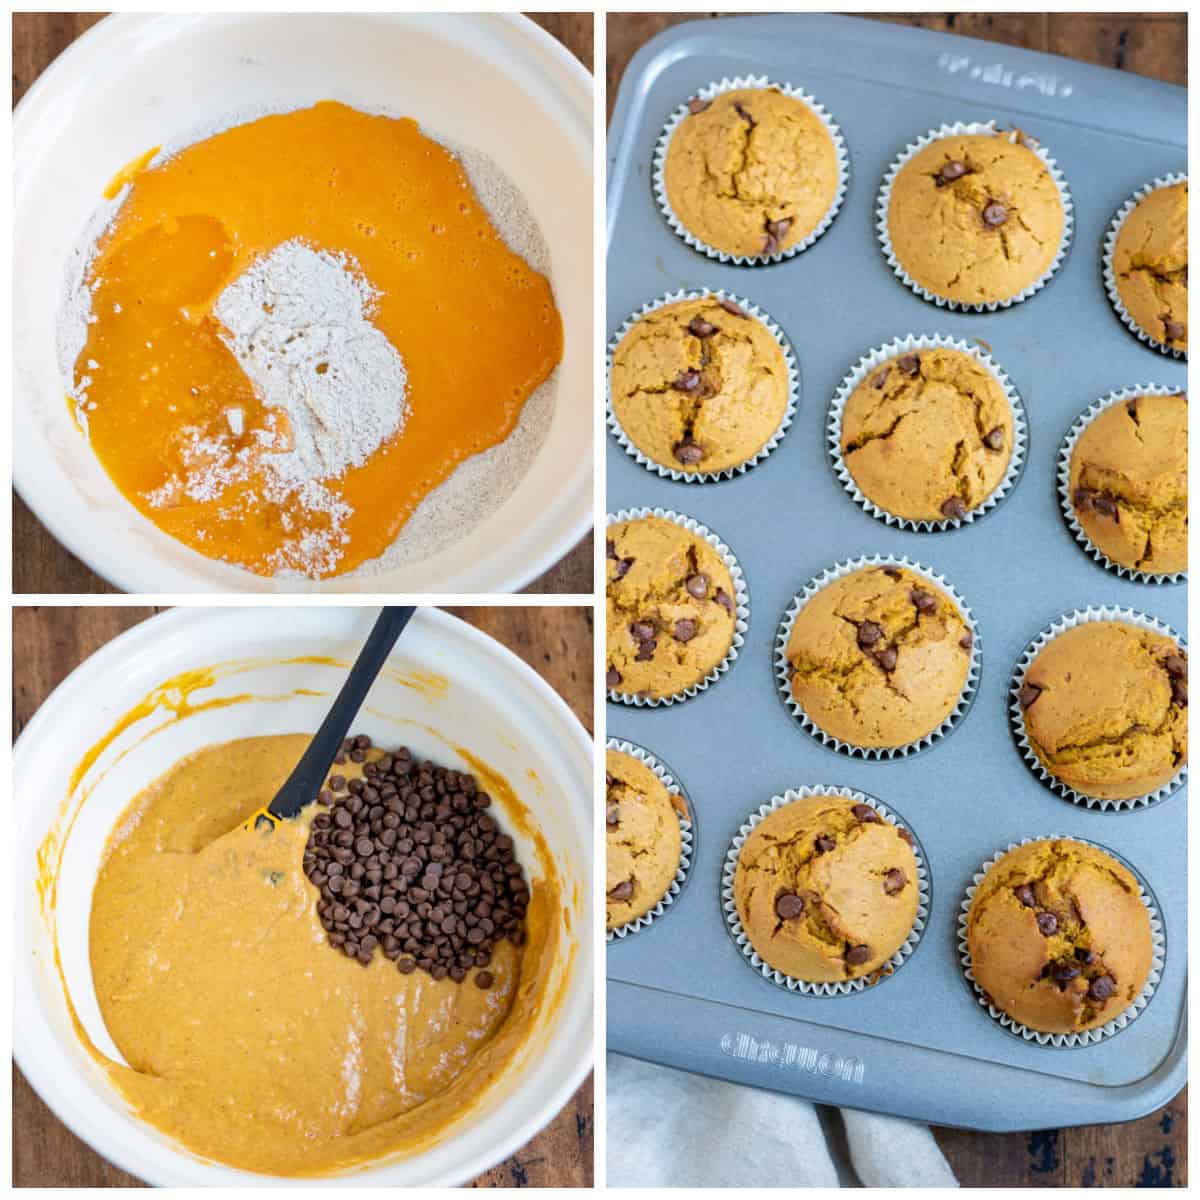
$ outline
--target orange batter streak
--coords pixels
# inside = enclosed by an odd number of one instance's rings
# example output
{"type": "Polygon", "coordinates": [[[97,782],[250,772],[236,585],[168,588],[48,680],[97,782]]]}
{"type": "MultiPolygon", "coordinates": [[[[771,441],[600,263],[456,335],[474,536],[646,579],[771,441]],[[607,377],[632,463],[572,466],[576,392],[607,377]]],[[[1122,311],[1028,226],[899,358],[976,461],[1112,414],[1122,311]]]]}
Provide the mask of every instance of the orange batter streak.
{"type": "Polygon", "coordinates": [[[352,255],[379,296],[372,321],[400,352],[407,368],[409,415],[404,428],[365,463],[326,485],[351,508],[341,559],[323,575],[341,574],[384,552],[423,498],[467,458],[504,440],[514,428],[526,399],[562,358],[562,328],[548,280],[505,246],[456,159],[420,132],[415,121],[366,115],[336,102],[323,102],[305,110],[262,118],[194,145],[157,167],[138,173],[112,227],[100,243],[88,277],[96,317],[75,367],[76,385],[89,376],[85,414],[91,445],[121,492],[160,528],[202,553],[268,575],[283,567],[306,570],[300,543],[304,533],[328,528],[326,515],[263,500],[260,479],[234,485],[214,499],[154,507],[147,497],[185,469],[185,427],[202,428],[231,457],[282,416],[261,406],[248,379],[222,340],[212,309],[224,288],[260,256],[297,237],[318,250],[352,255]],[[235,435],[226,414],[229,408],[243,409],[244,431],[235,435]]]}

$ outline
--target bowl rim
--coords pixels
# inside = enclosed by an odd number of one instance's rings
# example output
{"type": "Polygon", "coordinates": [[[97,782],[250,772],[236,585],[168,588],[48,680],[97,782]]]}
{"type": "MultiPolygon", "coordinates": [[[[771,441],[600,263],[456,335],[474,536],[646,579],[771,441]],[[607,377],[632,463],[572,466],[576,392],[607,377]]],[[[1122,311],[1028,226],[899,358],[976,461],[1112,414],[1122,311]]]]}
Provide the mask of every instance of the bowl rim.
{"type": "MultiPolygon", "coordinates": [[[[336,16],[349,21],[357,17],[403,25],[422,14],[398,12],[328,13],[251,13],[228,11],[196,15],[134,12],[112,12],[86,30],[60,53],[34,81],[13,110],[11,133],[14,194],[22,185],[22,146],[31,135],[28,129],[63,78],[87,59],[110,52],[116,42],[152,22],[195,25],[200,20],[243,17],[336,16]]],[[[559,115],[583,121],[594,139],[593,104],[594,79],[590,71],[563,44],[521,12],[446,12],[425,15],[495,27],[500,33],[523,43],[534,56],[553,68],[555,90],[574,100],[574,108],[559,115]]],[[[156,591],[154,576],[163,569],[159,563],[130,571],[119,552],[103,563],[95,557],[96,545],[62,513],[39,504],[20,455],[13,455],[12,485],[19,497],[56,541],[106,582],[130,595],[156,591]]],[[[487,587],[481,581],[467,590],[472,594],[517,592],[529,585],[564,558],[594,527],[594,484],[583,491],[584,502],[574,517],[565,517],[557,535],[535,550],[496,559],[487,587]]],[[[184,590],[188,593],[283,594],[245,584],[228,588],[197,575],[184,590]]],[[[299,595],[370,595],[370,591],[338,588],[339,575],[319,582],[299,595]]],[[[437,595],[445,589],[432,585],[420,594],[437,595]]],[[[585,469],[590,473],[593,465],[588,457],[585,469]]]]}
{"type": "MultiPolygon", "coordinates": [[[[71,1085],[75,1076],[62,1079],[41,1064],[25,1031],[30,1027],[17,1017],[23,1012],[39,1012],[32,965],[23,956],[14,956],[12,1058],[40,1099],[74,1135],[101,1157],[152,1186],[205,1186],[195,1175],[215,1171],[234,1174],[248,1183],[293,1186],[399,1186],[378,1181],[376,1175],[397,1163],[363,1164],[344,1173],[297,1178],[265,1175],[196,1156],[166,1135],[163,1150],[178,1166],[166,1171],[139,1159],[119,1140],[103,1147],[96,1144],[86,1108],[71,1085]]],[[[270,605],[177,607],[156,614],[122,632],[84,659],[50,692],[14,741],[12,756],[13,779],[20,777],[20,761],[54,729],[58,709],[87,699],[95,675],[106,672],[124,656],[189,626],[216,620],[229,611],[248,612],[270,605]]],[[[449,1170],[413,1186],[459,1186],[510,1157],[557,1116],[592,1070],[594,1053],[594,979],[584,979],[588,956],[576,959],[574,969],[585,992],[577,1019],[587,1035],[558,1085],[538,1095],[527,1117],[517,1123],[506,1136],[467,1157],[457,1158],[449,1170]]],[[[434,638],[461,637],[523,680],[558,717],[557,733],[564,733],[590,779],[594,772],[593,739],[560,695],[536,671],[496,639],[449,613],[423,605],[415,615],[413,630],[426,629],[434,638]]],[[[30,863],[17,862],[14,881],[18,890],[25,891],[30,863]]],[[[363,607],[344,605],[296,605],[303,610],[346,609],[363,607]]],[[[585,940],[593,935],[591,913],[586,913],[580,938],[585,940]]],[[[425,1151],[398,1160],[406,1164],[418,1161],[425,1151]]],[[[553,1038],[564,1038],[569,1028],[555,1029],[553,1038]]],[[[45,1034],[57,1043],[61,1040],[48,1028],[45,1034]]],[[[590,888],[591,880],[585,873],[583,883],[590,888]]]]}

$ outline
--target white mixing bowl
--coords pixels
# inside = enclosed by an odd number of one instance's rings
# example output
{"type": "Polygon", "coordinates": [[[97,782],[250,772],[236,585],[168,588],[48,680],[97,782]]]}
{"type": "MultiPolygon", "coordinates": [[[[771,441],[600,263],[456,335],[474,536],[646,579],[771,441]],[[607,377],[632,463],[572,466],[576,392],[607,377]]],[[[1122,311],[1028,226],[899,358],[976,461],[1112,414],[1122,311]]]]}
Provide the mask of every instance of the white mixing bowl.
{"type": "Polygon", "coordinates": [[[575,58],[531,21],[515,14],[226,14],[110,16],[72,45],[34,84],[14,115],[14,477],[19,493],[58,540],[105,578],[129,592],[162,593],[206,591],[483,592],[517,591],[563,556],[591,526],[593,417],[592,79],[575,58]],[[116,170],[147,150],[234,111],[265,105],[307,105],[322,98],[413,115],[450,141],[487,152],[523,192],[546,238],[565,340],[554,420],[531,468],[505,503],[465,536],[425,561],[362,579],[314,581],[264,579],[197,554],[161,531],[122,497],[72,421],[55,349],[67,259],[116,170]]]}
{"type": "MultiPolygon", "coordinates": [[[[262,1181],[260,1176],[201,1160],[137,1118],[78,1039],[54,962],[55,937],[37,885],[60,859],[51,853],[39,873],[38,852],[52,829],[65,835],[54,915],[63,975],[79,1018],[98,1048],[114,1054],[91,984],[87,939],[91,894],[106,838],[128,800],[184,755],[205,745],[241,736],[315,730],[346,673],[341,665],[291,661],[309,655],[349,662],[371,625],[374,610],[324,607],[180,609],[152,618],[97,651],[55,690],[22,733],[14,752],[17,875],[14,936],[14,1051],[19,1066],[44,1100],[75,1133],[120,1167],[155,1185],[226,1185],[262,1181]],[[219,663],[236,663],[187,699],[178,688],[158,692],[153,710],[120,732],[72,787],[72,774],[91,749],[148,696],[182,673],[219,663]],[[229,707],[202,707],[215,697],[252,696],[229,707]]],[[[512,1154],[556,1115],[585,1077],[591,1063],[593,950],[590,911],[592,844],[592,749],[590,739],[560,698],[533,671],[498,643],[444,612],[426,609],[416,613],[354,726],[386,745],[407,744],[419,753],[469,771],[451,747],[460,744],[504,776],[533,815],[555,860],[563,888],[565,938],[556,962],[562,982],[557,1001],[546,1006],[521,1052],[473,1111],[454,1124],[432,1150],[338,1177],[341,1181],[381,1186],[461,1184],[512,1154]],[[421,682],[430,675],[447,681],[444,689],[421,682]]]]}

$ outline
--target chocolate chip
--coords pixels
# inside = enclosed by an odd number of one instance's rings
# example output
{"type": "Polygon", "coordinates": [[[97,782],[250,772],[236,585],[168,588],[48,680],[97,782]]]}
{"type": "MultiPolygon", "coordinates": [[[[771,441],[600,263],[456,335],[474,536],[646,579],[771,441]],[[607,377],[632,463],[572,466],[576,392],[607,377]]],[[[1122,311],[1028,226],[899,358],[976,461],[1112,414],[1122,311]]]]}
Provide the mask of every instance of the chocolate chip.
{"type": "Polygon", "coordinates": [[[905,874],[901,869],[895,868],[889,870],[884,880],[884,890],[887,895],[894,895],[902,891],[908,881],[905,874]]]}
{"type": "Polygon", "coordinates": [[[1166,340],[1171,341],[1182,341],[1186,339],[1186,327],[1184,323],[1165,318],[1163,320],[1166,340]]]}
{"type": "Polygon", "coordinates": [[[836,840],[833,836],[823,834],[817,836],[814,843],[816,853],[821,854],[826,853],[834,849],[836,845],[836,840]]]}
{"type": "Polygon", "coordinates": [[[691,115],[695,115],[708,109],[711,105],[711,101],[698,98],[693,98],[688,101],[688,110],[691,115]]]}
{"type": "Polygon", "coordinates": [[[853,816],[860,822],[865,823],[880,823],[880,818],[876,810],[869,805],[859,803],[854,805],[852,809],[853,816]]]}
{"type": "Polygon", "coordinates": [[[1050,971],[1052,978],[1060,984],[1064,984],[1078,977],[1081,973],[1080,969],[1072,963],[1064,961],[1053,964],[1050,971]]]}
{"type": "Polygon", "coordinates": [[[1174,679],[1172,682],[1172,701],[1179,707],[1188,707],[1188,687],[1186,679],[1174,679]]]}
{"type": "Polygon", "coordinates": [[[960,178],[967,173],[967,165],[958,160],[950,160],[942,165],[935,178],[936,186],[944,186],[960,178]]]}
{"type": "Polygon", "coordinates": [[[918,355],[912,354],[908,354],[899,358],[896,363],[897,368],[904,374],[910,377],[915,377],[919,374],[920,366],[920,360],[918,355]]]}
{"type": "Polygon", "coordinates": [[[655,637],[657,630],[655,623],[644,620],[639,620],[630,624],[630,633],[637,642],[644,642],[655,637]]]}
{"type": "Polygon", "coordinates": [[[1164,666],[1168,675],[1173,678],[1186,678],[1187,672],[1187,662],[1182,656],[1175,654],[1171,654],[1166,657],[1164,661],[1164,666]]]}
{"type": "Polygon", "coordinates": [[[1103,975],[1092,980],[1087,992],[1088,998],[1097,1001],[1106,1001],[1116,992],[1116,983],[1110,975],[1103,975]]]}
{"type": "Polygon", "coordinates": [[[486,990],[492,987],[494,983],[494,975],[489,971],[484,970],[478,972],[475,977],[475,985],[482,990],[486,990]]]}
{"type": "Polygon", "coordinates": [[[1033,705],[1040,695],[1042,691],[1040,687],[1034,684],[1026,682],[1021,687],[1018,692],[1018,699],[1023,709],[1027,710],[1033,705]]]}
{"type": "Polygon", "coordinates": [[[890,373],[890,368],[885,368],[875,375],[873,379],[872,384],[875,390],[882,390],[890,373]]]}
{"type": "Polygon", "coordinates": [[[788,892],[783,892],[778,895],[775,902],[775,913],[782,920],[792,920],[803,914],[805,907],[805,901],[798,895],[788,892]]]}
{"type": "Polygon", "coordinates": [[[709,584],[708,578],[705,574],[697,573],[688,578],[685,585],[687,592],[696,599],[704,599],[707,595],[709,584]]]}
{"type": "Polygon", "coordinates": [[[722,606],[730,615],[734,615],[734,605],[732,600],[728,594],[722,589],[718,587],[714,599],[714,601],[722,606]]]}
{"type": "Polygon", "coordinates": [[[747,312],[735,302],[726,298],[721,298],[718,302],[721,308],[732,315],[742,318],[748,318],[747,312]]]}
{"type": "Polygon", "coordinates": [[[871,951],[869,945],[857,945],[847,950],[845,957],[845,961],[848,965],[855,966],[860,966],[869,960],[871,956],[871,951]]]}
{"type": "Polygon", "coordinates": [[[1039,912],[1036,917],[1036,922],[1039,930],[1043,936],[1048,937],[1052,936],[1058,931],[1058,921],[1054,914],[1049,912],[1039,912]]]}
{"type": "Polygon", "coordinates": [[[632,558],[627,558],[618,561],[617,565],[614,572],[614,580],[622,579],[628,572],[636,560],[632,558]]]}
{"type": "Polygon", "coordinates": [[[961,520],[967,515],[967,509],[960,497],[956,496],[952,496],[943,502],[940,509],[943,515],[949,519],[961,520]]]}
{"type": "Polygon", "coordinates": [[[696,621],[689,619],[681,619],[675,622],[673,636],[676,641],[686,644],[690,640],[695,637],[697,630],[696,621]]]}
{"type": "Polygon", "coordinates": [[[929,613],[937,609],[938,605],[937,599],[932,593],[915,586],[910,593],[910,600],[920,613],[929,613]]]}
{"type": "Polygon", "coordinates": [[[1119,523],[1120,519],[1120,511],[1114,498],[1102,493],[1093,493],[1090,500],[1090,504],[1093,510],[1119,523]]]}
{"type": "Polygon", "coordinates": [[[987,227],[997,228],[1006,222],[1009,214],[1005,205],[997,201],[990,201],[982,211],[982,220],[987,227]]]}
{"type": "Polygon", "coordinates": [[[1024,884],[1017,886],[1014,890],[1014,894],[1020,903],[1026,907],[1035,907],[1036,903],[1036,898],[1032,886],[1028,884],[1024,884]]]}
{"type": "Polygon", "coordinates": [[[1006,437],[1004,428],[1001,426],[996,426],[985,435],[982,440],[984,445],[989,449],[995,451],[1000,451],[1004,446],[1006,437]]]}
{"type": "Polygon", "coordinates": [[[884,635],[883,629],[876,622],[864,621],[858,626],[857,637],[857,644],[860,649],[867,650],[879,642],[884,635]]]}
{"type": "Polygon", "coordinates": [[[701,381],[700,372],[694,369],[686,369],[677,376],[672,385],[675,390],[686,392],[695,392],[699,386],[701,381]]]}
{"type": "Polygon", "coordinates": [[[694,336],[702,340],[711,337],[720,331],[717,327],[713,325],[697,314],[692,318],[687,327],[689,332],[694,336]]]}
{"type": "Polygon", "coordinates": [[[1076,946],[1074,953],[1076,959],[1086,965],[1092,965],[1097,961],[1098,957],[1094,952],[1084,947],[1076,946]]]}
{"type": "Polygon", "coordinates": [[[791,223],[791,219],[786,218],[775,221],[768,221],[765,226],[768,234],[780,241],[785,238],[790,228],[791,223]]]}
{"type": "Polygon", "coordinates": [[[764,238],[761,253],[764,256],[770,256],[776,254],[779,248],[777,240],[772,234],[768,233],[764,238]]]}
{"type": "Polygon", "coordinates": [[[886,672],[890,672],[894,670],[897,664],[898,658],[898,654],[895,646],[888,646],[876,653],[874,658],[878,665],[886,672]]]}
{"type": "Polygon", "coordinates": [[[607,894],[609,898],[618,901],[624,901],[632,897],[634,890],[634,885],[632,881],[628,880],[624,880],[615,885],[607,894]]]}
{"type": "Polygon", "coordinates": [[[619,805],[614,803],[607,806],[606,817],[606,825],[610,828],[614,828],[618,826],[620,822],[619,818],[620,814],[619,805]]]}
{"type": "Polygon", "coordinates": [[[656,650],[657,646],[657,641],[653,639],[640,642],[636,656],[634,661],[641,662],[651,661],[656,650]]]}
{"type": "Polygon", "coordinates": [[[678,443],[674,448],[674,455],[677,461],[685,465],[694,465],[702,461],[705,456],[704,449],[689,439],[678,443]]]}
{"type": "Polygon", "coordinates": [[[614,667],[608,667],[606,677],[606,684],[607,688],[612,689],[616,688],[622,681],[622,676],[614,667]]]}
{"type": "Polygon", "coordinates": [[[972,635],[969,631],[960,638],[959,643],[960,647],[968,651],[972,650],[973,644],[973,639],[972,635]]]}

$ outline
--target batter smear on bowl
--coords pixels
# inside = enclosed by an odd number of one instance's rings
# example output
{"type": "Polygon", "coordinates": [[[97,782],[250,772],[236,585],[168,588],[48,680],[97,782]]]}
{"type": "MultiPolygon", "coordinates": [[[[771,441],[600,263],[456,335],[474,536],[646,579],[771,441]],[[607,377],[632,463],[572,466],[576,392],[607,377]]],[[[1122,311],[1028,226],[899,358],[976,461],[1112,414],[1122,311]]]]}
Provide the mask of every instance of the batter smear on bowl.
{"type": "Polygon", "coordinates": [[[325,578],[351,571],[385,552],[424,498],[469,458],[509,438],[531,393],[547,380],[562,356],[562,326],[548,279],[506,245],[456,154],[421,132],[415,120],[367,114],[338,103],[323,102],[305,109],[252,119],[117,177],[128,193],[100,238],[84,274],[86,338],[75,360],[71,405],[97,456],[120,491],[158,527],[200,553],[257,573],[325,578]]]}

